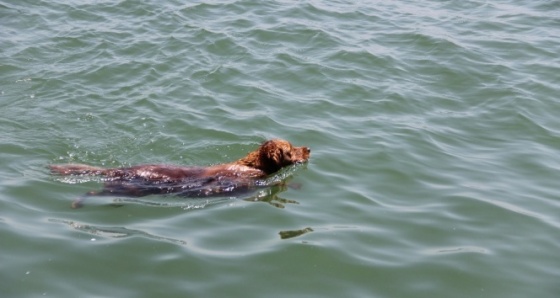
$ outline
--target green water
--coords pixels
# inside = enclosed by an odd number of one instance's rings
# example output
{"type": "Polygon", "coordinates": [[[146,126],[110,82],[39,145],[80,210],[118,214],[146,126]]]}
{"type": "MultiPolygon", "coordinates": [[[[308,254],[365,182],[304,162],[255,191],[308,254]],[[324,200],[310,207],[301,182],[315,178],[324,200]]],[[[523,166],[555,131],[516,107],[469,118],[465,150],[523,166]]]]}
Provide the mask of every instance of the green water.
{"type": "Polygon", "coordinates": [[[2,297],[289,297],[560,297],[560,118],[560,18],[558,2],[542,0],[492,1],[213,1],[204,3],[169,1],[12,1],[0,1],[0,290],[2,297]],[[310,163],[294,170],[292,181],[302,188],[266,189],[248,198],[183,200],[153,196],[131,201],[116,197],[92,198],[82,210],[69,207],[75,197],[101,186],[95,181],[64,180],[49,176],[47,164],[68,162],[112,166],[152,163],[207,165],[235,160],[273,136],[312,148],[310,163]]]}

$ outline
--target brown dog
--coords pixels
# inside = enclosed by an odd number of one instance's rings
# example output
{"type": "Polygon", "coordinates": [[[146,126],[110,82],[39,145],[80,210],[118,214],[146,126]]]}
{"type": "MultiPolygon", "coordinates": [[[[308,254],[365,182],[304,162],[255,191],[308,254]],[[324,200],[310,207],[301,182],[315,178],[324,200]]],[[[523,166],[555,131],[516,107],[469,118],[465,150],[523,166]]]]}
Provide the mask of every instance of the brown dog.
{"type": "Polygon", "coordinates": [[[276,139],[264,142],[257,150],[234,162],[206,167],[190,167],[167,165],[142,165],[119,168],[103,168],[79,164],[49,165],[51,172],[58,175],[97,176],[102,176],[105,180],[104,188],[100,191],[93,191],[78,199],[71,205],[75,208],[81,207],[83,201],[87,196],[104,195],[115,195],[139,197],[154,194],[176,194],[189,197],[197,197],[227,195],[231,195],[261,186],[268,186],[263,179],[289,165],[306,162],[310,156],[310,149],[306,147],[293,147],[291,143],[284,140],[276,139]]]}

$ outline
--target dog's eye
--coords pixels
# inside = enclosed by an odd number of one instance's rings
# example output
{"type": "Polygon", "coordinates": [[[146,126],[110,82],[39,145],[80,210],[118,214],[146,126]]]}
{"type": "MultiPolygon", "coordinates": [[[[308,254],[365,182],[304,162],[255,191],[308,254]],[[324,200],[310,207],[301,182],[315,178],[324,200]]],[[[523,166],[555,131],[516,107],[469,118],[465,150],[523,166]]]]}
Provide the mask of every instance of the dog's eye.
{"type": "Polygon", "coordinates": [[[287,151],[287,153],[285,150],[284,155],[284,157],[287,159],[291,159],[292,155],[291,151],[287,151]]]}

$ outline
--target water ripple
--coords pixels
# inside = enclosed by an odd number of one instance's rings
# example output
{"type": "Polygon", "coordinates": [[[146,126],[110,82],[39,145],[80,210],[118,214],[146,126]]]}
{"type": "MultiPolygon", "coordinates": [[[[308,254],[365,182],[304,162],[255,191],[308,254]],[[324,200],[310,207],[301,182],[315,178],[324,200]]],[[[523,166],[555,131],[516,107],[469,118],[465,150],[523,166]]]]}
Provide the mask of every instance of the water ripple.
{"type": "Polygon", "coordinates": [[[34,4],[19,0],[1,4],[0,120],[3,130],[0,139],[0,202],[3,211],[0,228],[6,256],[0,275],[9,277],[8,296],[34,295],[151,296],[173,293],[194,296],[247,296],[247,280],[251,280],[251,296],[271,295],[413,297],[423,293],[447,297],[553,297],[558,292],[557,235],[560,230],[557,173],[560,168],[558,106],[558,15],[555,1],[445,1],[263,2],[244,0],[179,3],[175,1],[144,2],[124,1],[45,1],[34,4]],[[124,208],[93,207],[76,212],[68,209],[69,200],[90,188],[89,184],[62,185],[49,177],[45,165],[55,162],[77,162],[113,166],[155,162],[200,165],[227,162],[248,152],[265,139],[278,136],[312,148],[312,157],[307,169],[294,178],[300,189],[275,189],[241,200],[223,200],[219,204],[148,198],[127,203],[124,208]]]}

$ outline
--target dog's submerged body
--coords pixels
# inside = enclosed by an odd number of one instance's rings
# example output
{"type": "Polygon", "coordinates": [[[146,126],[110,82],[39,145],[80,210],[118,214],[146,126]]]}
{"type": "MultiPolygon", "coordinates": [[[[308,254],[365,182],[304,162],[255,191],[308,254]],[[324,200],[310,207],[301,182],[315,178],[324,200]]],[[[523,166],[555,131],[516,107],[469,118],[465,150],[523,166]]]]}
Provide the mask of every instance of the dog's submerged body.
{"type": "Polygon", "coordinates": [[[100,191],[92,191],[74,202],[73,207],[80,207],[86,196],[104,195],[132,196],[137,197],[155,194],[175,194],[183,196],[194,197],[232,195],[261,186],[266,186],[264,178],[289,165],[306,162],[310,156],[310,149],[306,147],[296,147],[284,140],[275,139],[264,142],[257,150],[250,153],[245,157],[234,162],[206,167],[190,166],[159,165],[155,164],[118,168],[104,168],[78,164],[50,165],[51,173],[59,175],[92,176],[101,176],[105,179],[104,188],[100,191]]]}

